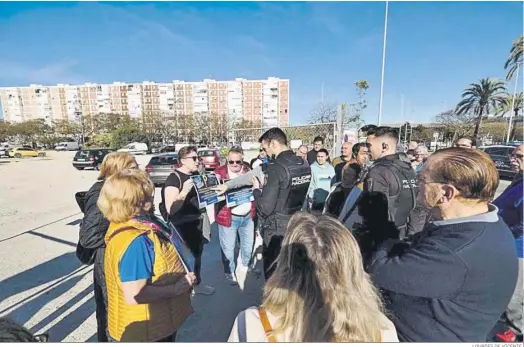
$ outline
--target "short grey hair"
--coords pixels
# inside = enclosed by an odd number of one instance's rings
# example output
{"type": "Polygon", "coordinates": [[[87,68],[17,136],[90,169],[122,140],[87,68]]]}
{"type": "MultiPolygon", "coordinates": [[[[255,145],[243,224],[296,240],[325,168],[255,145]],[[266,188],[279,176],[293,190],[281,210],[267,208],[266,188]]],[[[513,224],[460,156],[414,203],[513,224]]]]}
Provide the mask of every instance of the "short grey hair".
{"type": "Polygon", "coordinates": [[[242,147],[235,145],[236,146],[232,146],[229,151],[228,154],[231,153],[237,153],[242,155],[244,154],[243,151],[242,147]]]}

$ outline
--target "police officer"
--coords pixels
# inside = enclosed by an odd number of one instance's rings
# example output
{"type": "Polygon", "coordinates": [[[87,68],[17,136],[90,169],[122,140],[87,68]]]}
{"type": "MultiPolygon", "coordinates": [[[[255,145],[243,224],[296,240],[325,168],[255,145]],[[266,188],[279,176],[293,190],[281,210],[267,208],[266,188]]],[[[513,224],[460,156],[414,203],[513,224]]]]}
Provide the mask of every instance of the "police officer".
{"type": "Polygon", "coordinates": [[[286,231],[288,221],[294,213],[300,211],[305,200],[311,179],[311,170],[307,162],[295,154],[287,145],[287,138],[284,132],[279,128],[271,128],[262,135],[259,140],[262,147],[270,157],[274,157],[267,167],[266,172],[267,181],[260,190],[261,185],[257,178],[253,177],[253,193],[258,214],[261,220],[260,225],[264,242],[262,252],[265,278],[269,279],[274,269],[273,264],[280,252],[282,241],[286,231]]]}
{"type": "Polygon", "coordinates": [[[369,193],[379,193],[383,194],[387,202],[388,222],[393,222],[399,231],[399,238],[402,239],[421,231],[424,226],[427,213],[422,206],[417,205],[418,185],[418,181],[415,173],[410,164],[397,151],[398,136],[395,129],[388,127],[372,127],[367,133],[367,140],[370,156],[374,163],[370,168],[367,177],[364,182],[364,191],[363,198],[369,193]]]}

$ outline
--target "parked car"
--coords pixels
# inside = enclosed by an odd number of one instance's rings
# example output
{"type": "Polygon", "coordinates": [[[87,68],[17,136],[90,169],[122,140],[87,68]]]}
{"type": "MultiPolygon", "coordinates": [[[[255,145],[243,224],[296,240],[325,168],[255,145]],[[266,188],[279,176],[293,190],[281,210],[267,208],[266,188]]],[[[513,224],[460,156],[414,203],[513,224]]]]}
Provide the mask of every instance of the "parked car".
{"type": "Polygon", "coordinates": [[[134,155],[143,155],[147,154],[148,150],[148,147],[146,143],[134,142],[125,146],[121,149],[118,150],[118,152],[127,152],[134,155]]]}
{"type": "Polygon", "coordinates": [[[175,145],[166,145],[168,146],[164,146],[159,149],[158,153],[174,153],[179,152],[176,149],[175,145]]]}
{"type": "Polygon", "coordinates": [[[80,147],[77,142],[60,142],[55,148],[56,151],[75,151],[80,149],[80,147]]]}
{"type": "Polygon", "coordinates": [[[77,151],[73,159],[73,166],[78,170],[83,170],[86,168],[93,168],[96,170],[100,170],[100,167],[104,158],[108,153],[113,151],[109,149],[87,149],[85,150],[81,150],[77,151]]]}
{"type": "Polygon", "coordinates": [[[225,165],[226,161],[226,157],[222,153],[220,150],[214,149],[207,149],[205,150],[199,150],[198,153],[199,160],[201,161],[204,166],[206,170],[214,170],[220,166],[225,165]]]}
{"type": "Polygon", "coordinates": [[[165,154],[161,155],[153,156],[145,168],[146,172],[148,173],[151,180],[155,185],[163,185],[165,182],[168,176],[172,173],[174,169],[178,168],[180,165],[178,161],[178,154],[174,153],[169,154],[165,154]]]}
{"type": "Polygon", "coordinates": [[[43,151],[42,151],[28,147],[19,147],[9,150],[8,156],[12,158],[33,157],[43,157],[47,154],[43,151]]]}
{"type": "Polygon", "coordinates": [[[500,177],[503,178],[513,179],[515,172],[511,170],[510,161],[509,155],[512,153],[516,146],[510,145],[493,145],[489,146],[482,146],[478,148],[482,150],[491,157],[497,168],[500,177]]]}

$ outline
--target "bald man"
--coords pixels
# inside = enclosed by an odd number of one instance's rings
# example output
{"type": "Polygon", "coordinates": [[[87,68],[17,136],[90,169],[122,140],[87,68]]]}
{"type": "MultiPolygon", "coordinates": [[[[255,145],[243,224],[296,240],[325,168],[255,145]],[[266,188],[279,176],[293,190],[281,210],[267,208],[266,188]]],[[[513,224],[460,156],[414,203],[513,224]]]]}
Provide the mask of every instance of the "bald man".
{"type": "Polygon", "coordinates": [[[418,143],[415,141],[411,141],[408,145],[408,150],[414,150],[418,147],[418,143]]]}
{"type": "Polygon", "coordinates": [[[340,156],[333,159],[332,162],[332,166],[335,168],[336,182],[340,182],[341,180],[341,175],[342,169],[345,164],[352,159],[352,153],[351,153],[353,145],[351,142],[345,142],[342,146],[342,152],[340,156]]]}

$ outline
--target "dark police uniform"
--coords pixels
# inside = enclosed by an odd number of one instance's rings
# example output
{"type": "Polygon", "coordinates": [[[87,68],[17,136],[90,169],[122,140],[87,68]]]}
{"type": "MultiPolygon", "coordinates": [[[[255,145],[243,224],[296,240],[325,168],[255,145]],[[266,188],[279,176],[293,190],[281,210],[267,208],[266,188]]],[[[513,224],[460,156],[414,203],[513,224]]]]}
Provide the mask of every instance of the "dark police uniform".
{"type": "Polygon", "coordinates": [[[389,222],[393,222],[399,231],[399,238],[402,239],[421,231],[424,226],[427,213],[423,207],[417,205],[418,185],[418,180],[415,172],[407,161],[402,160],[398,154],[393,154],[381,158],[375,161],[373,165],[369,170],[367,177],[364,183],[364,195],[369,192],[376,192],[381,193],[386,197],[389,222]]]}
{"type": "Polygon", "coordinates": [[[265,279],[269,278],[274,269],[272,265],[280,252],[281,244],[287,228],[287,224],[293,214],[301,210],[305,200],[311,179],[311,170],[307,162],[298,156],[291,150],[287,150],[282,152],[267,166],[266,171],[267,183],[263,186],[263,190],[255,190],[254,195],[257,212],[260,219],[260,223],[261,233],[264,241],[262,254],[263,260],[265,279]]]}

